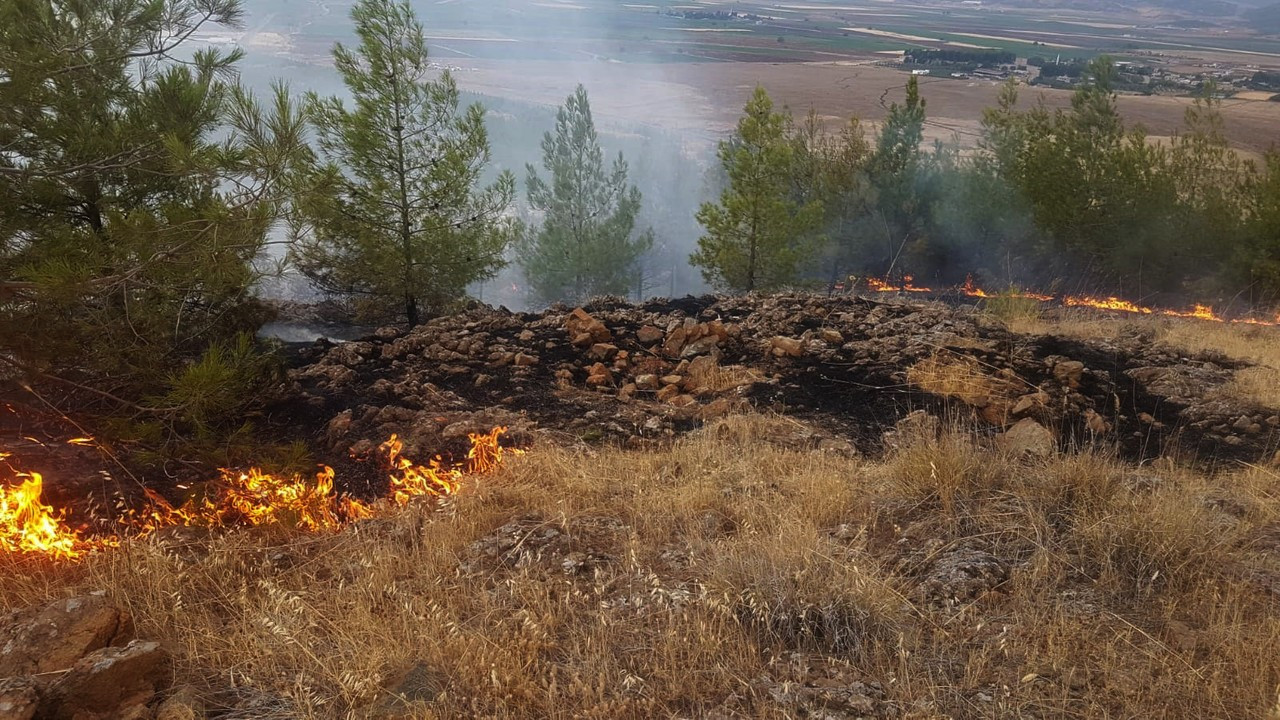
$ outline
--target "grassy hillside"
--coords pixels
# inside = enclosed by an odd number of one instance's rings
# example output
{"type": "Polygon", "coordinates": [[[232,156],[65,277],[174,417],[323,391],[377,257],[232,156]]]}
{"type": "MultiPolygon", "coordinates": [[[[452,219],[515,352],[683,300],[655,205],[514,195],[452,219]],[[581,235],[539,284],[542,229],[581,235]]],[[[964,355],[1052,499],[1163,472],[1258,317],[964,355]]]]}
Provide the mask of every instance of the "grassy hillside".
{"type": "MultiPolygon", "coordinates": [[[[8,561],[0,594],[6,606],[38,603],[51,597],[101,589],[133,613],[142,636],[165,640],[177,651],[179,683],[191,686],[212,710],[237,718],[444,717],[651,718],[940,717],[1276,717],[1280,712],[1280,500],[1276,467],[1244,466],[1209,474],[1167,458],[1139,468],[1092,451],[1028,460],[995,447],[959,422],[903,424],[882,459],[800,449],[806,428],[787,416],[731,416],[657,451],[537,445],[497,474],[473,481],[442,506],[420,505],[325,536],[266,530],[164,536],[55,569],[8,561]]],[[[1184,322],[1147,327],[1164,341],[1190,348],[1207,345],[1278,368],[1277,344],[1239,328],[1184,322]]],[[[1142,328],[1131,320],[1125,326],[1072,321],[1053,330],[1099,337],[1142,328]]]]}

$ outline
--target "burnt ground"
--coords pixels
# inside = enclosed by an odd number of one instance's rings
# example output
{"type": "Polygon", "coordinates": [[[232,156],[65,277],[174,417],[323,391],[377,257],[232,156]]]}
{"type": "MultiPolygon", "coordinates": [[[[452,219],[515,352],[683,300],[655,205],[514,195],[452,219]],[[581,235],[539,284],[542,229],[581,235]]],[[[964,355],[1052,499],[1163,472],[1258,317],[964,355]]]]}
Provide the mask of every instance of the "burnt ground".
{"type": "MultiPolygon", "coordinates": [[[[920,410],[995,439],[1020,421],[1031,420],[1049,430],[1061,450],[1095,447],[1135,461],[1171,454],[1209,466],[1270,460],[1280,445],[1280,410],[1222,399],[1216,391],[1248,364],[1218,355],[1193,355],[1154,344],[1137,333],[1121,345],[1011,333],[968,306],[795,294],[774,296],[659,300],[637,305],[603,298],[577,310],[558,306],[541,313],[516,313],[482,306],[407,331],[389,327],[355,342],[294,347],[289,385],[268,416],[310,442],[342,472],[343,457],[363,457],[394,432],[406,441],[409,457],[465,452],[466,434],[509,425],[509,441],[521,445],[543,442],[655,446],[727,413],[746,408],[775,412],[797,420],[795,437],[783,439],[799,446],[874,456],[883,452],[900,420],[920,410]]],[[[371,490],[379,480],[363,461],[349,471],[366,474],[371,490]]]]}
{"type": "MultiPolygon", "coordinates": [[[[580,309],[554,307],[542,313],[516,313],[481,305],[408,331],[388,326],[354,342],[318,342],[287,345],[288,379],[268,403],[259,427],[274,442],[304,441],[317,462],[334,466],[342,490],[368,497],[383,493],[387,475],[376,448],[393,433],[405,440],[407,458],[461,460],[469,447],[467,434],[507,425],[506,444],[612,445],[636,448],[659,447],[717,417],[743,410],[774,412],[792,420],[793,432],[776,440],[792,447],[875,457],[892,445],[903,418],[928,414],[999,443],[1011,427],[1029,420],[1044,428],[1059,450],[1093,448],[1138,461],[1169,454],[1211,467],[1272,460],[1280,446],[1280,410],[1223,399],[1216,393],[1245,363],[1214,355],[1193,355],[1153,344],[1138,331],[1121,345],[1010,333],[971,307],[926,302],[796,294],[754,297],[692,297],[635,304],[615,299],[600,299],[580,309]]],[[[20,391],[0,407],[0,448],[12,454],[11,467],[44,474],[46,501],[88,517],[107,516],[114,505],[138,499],[145,485],[180,500],[182,489],[217,474],[176,466],[137,476],[130,471],[128,459],[65,440],[91,433],[20,391]]]]}

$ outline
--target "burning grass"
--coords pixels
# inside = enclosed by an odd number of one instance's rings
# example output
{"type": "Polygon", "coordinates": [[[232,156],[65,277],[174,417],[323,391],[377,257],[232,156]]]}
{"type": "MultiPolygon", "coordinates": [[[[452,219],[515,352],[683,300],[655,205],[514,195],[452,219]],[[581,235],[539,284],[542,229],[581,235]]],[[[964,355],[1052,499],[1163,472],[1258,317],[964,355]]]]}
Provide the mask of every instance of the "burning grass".
{"type": "Polygon", "coordinates": [[[1258,467],[1210,477],[1163,462],[1141,469],[1090,453],[1031,463],[1002,455],[966,433],[919,436],[880,462],[788,449],[788,419],[730,417],[657,452],[539,448],[431,505],[412,503],[333,533],[307,533],[277,525],[237,529],[201,538],[161,534],[70,564],[7,558],[0,596],[11,607],[100,588],[132,611],[143,635],[170,642],[179,654],[179,681],[194,684],[216,707],[238,705],[237,717],[365,717],[410,701],[401,711],[415,717],[793,717],[824,713],[829,716],[1258,717],[1276,709],[1280,642],[1280,502],[1275,471],[1258,467]]]}
{"type": "MultiPolygon", "coordinates": [[[[244,471],[222,470],[222,476],[176,508],[160,495],[148,490],[149,504],[140,510],[129,510],[120,520],[121,536],[140,538],[170,527],[221,528],[239,526],[283,526],[311,532],[338,530],[354,521],[369,519],[389,505],[402,508],[418,496],[446,496],[456,491],[464,477],[492,472],[500,465],[505,450],[498,441],[507,428],[499,427],[488,433],[470,435],[471,448],[464,463],[448,467],[438,456],[423,467],[402,455],[403,445],[395,434],[380,447],[389,480],[388,499],[372,504],[335,492],[335,472],[326,466],[313,478],[270,474],[254,468],[244,471]]],[[[120,546],[121,537],[114,535],[87,536],[82,529],[68,526],[64,512],[42,503],[43,477],[37,473],[26,473],[9,468],[17,483],[0,486],[0,552],[41,556],[70,561],[95,551],[120,546]]],[[[79,445],[90,441],[79,437],[69,442],[79,445]]],[[[0,464],[11,456],[0,452],[0,464]]]]}

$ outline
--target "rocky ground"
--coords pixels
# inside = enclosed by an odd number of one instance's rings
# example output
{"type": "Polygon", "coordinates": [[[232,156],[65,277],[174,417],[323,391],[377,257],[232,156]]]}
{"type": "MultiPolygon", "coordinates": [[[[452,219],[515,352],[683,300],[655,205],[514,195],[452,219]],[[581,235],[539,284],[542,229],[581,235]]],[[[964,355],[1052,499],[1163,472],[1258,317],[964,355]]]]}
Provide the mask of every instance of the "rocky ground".
{"type": "Polygon", "coordinates": [[[775,411],[797,419],[794,444],[874,456],[893,443],[900,421],[920,411],[1036,453],[1088,445],[1112,448],[1132,460],[1174,453],[1206,463],[1270,460],[1280,445],[1280,409],[1256,406],[1217,392],[1247,363],[1212,354],[1192,355],[1152,343],[1139,331],[1121,343],[1086,342],[1059,337],[1014,335],[970,306],[795,294],[761,297],[691,298],[634,305],[604,298],[581,308],[554,307],[536,315],[483,307],[432,321],[409,332],[387,327],[362,340],[338,344],[323,341],[298,349],[285,398],[271,413],[278,422],[289,423],[334,456],[365,454],[393,432],[405,439],[411,454],[463,449],[467,433],[506,424],[514,442],[613,443],[628,447],[649,447],[741,408],[775,411]]]}

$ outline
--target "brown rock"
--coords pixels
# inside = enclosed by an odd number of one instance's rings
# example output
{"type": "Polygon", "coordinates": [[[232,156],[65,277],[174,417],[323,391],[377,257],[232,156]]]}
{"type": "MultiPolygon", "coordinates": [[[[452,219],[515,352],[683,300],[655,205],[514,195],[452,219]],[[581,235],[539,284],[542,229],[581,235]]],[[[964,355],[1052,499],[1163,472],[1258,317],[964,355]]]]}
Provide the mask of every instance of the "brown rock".
{"type": "Polygon", "coordinates": [[[781,336],[775,336],[770,342],[773,354],[778,357],[799,357],[804,354],[804,343],[798,339],[781,336]]]}
{"type": "Polygon", "coordinates": [[[726,416],[734,410],[734,403],[727,398],[718,398],[699,409],[698,414],[698,419],[707,420],[726,416]]]}
{"type": "Polygon", "coordinates": [[[600,343],[607,342],[612,339],[611,333],[604,325],[581,308],[577,308],[567,317],[565,326],[568,334],[574,345],[583,346],[588,346],[594,343],[600,343]]]}
{"type": "Polygon", "coordinates": [[[525,329],[519,334],[518,338],[523,342],[527,342],[531,341],[535,338],[535,334],[530,329],[525,329]]]}
{"type": "Polygon", "coordinates": [[[696,399],[690,395],[686,394],[681,394],[674,397],[668,401],[669,404],[676,407],[687,407],[696,404],[696,399]]]}
{"type": "Polygon", "coordinates": [[[710,354],[717,353],[720,338],[715,335],[708,335],[686,345],[679,355],[683,358],[694,358],[710,354]]]}
{"type": "Polygon", "coordinates": [[[613,371],[602,363],[597,362],[588,369],[587,385],[596,387],[613,384],[613,371]]]}
{"type": "Polygon", "coordinates": [[[645,325],[636,332],[636,337],[638,342],[644,345],[651,345],[660,341],[664,338],[665,333],[660,329],[651,325],[645,325]]]}
{"type": "Polygon", "coordinates": [[[172,658],[157,642],[134,640],[124,647],[109,647],[98,650],[82,658],[62,677],[49,687],[41,715],[52,720],[104,720],[124,717],[127,710],[146,705],[160,691],[172,683],[172,658]]]}
{"type": "Polygon", "coordinates": [[[652,392],[659,390],[661,386],[660,382],[657,376],[653,374],[643,374],[635,376],[635,383],[638,390],[652,392]]]}
{"type": "Polygon", "coordinates": [[[678,357],[684,348],[687,338],[688,332],[684,325],[679,325],[668,333],[663,346],[663,353],[670,357],[678,357]]]}
{"type": "Polygon", "coordinates": [[[33,681],[25,677],[11,677],[0,680],[0,720],[30,720],[35,716],[39,703],[39,696],[33,681]]]}
{"type": "Polygon", "coordinates": [[[1049,457],[1057,453],[1057,442],[1052,432],[1037,422],[1029,418],[1024,418],[1007,431],[996,438],[997,444],[1005,451],[1018,456],[1027,455],[1037,457],[1049,457]]]}
{"type": "Polygon", "coordinates": [[[660,402],[666,402],[679,395],[681,391],[677,385],[667,385],[657,392],[656,399],[660,402]]]}
{"type": "Polygon", "coordinates": [[[660,382],[664,385],[681,385],[684,379],[681,375],[674,374],[672,375],[667,375],[660,378],[660,382]]]}
{"type": "Polygon", "coordinates": [[[1049,396],[1043,392],[1038,392],[1021,396],[1014,404],[1009,413],[1015,417],[1019,417],[1025,415],[1045,406],[1049,401],[1049,396]]]}
{"type": "Polygon", "coordinates": [[[823,329],[819,335],[822,340],[830,345],[842,345],[844,342],[844,337],[840,332],[833,329],[823,329]]]}
{"type": "Polygon", "coordinates": [[[514,365],[518,367],[529,367],[538,364],[539,360],[538,356],[531,355],[524,353],[516,353],[513,359],[514,365]]]}
{"type": "Polygon", "coordinates": [[[619,398],[621,399],[628,400],[634,397],[637,391],[637,387],[635,383],[625,383],[619,391],[619,398]]]}
{"type": "Polygon", "coordinates": [[[10,614],[0,622],[0,677],[54,672],[67,669],[87,654],[110,645],[122,643],[134,637],[129,615],[110,603],[104,596],[88,595],[59,600],[43,608],[22,610],[10,614]]]}
{"type": "Polygon", "coordinates": [[[1070,388],[1078,388],[1080,384],[1085,367],[1083,363],[1079,361],[1065,360],[1055,364],[1053,368],[1053,375],[1060,383],[1070,388]]]}
{"type": "Polygon", "coordinates": [[[1095,434],[1104,434],[1110,431],[1111,426],[1102,415],[1090,408],[1084,412],[1086,429],[1095,434]]]}
{"type": "Polygon", "coordinates": [[[588,353],[588,357],[595,360],[606,361],[614,357],[618,352],[618,348],[614,345],[606,343],[597,343],[592,345],[588,353]]]}

